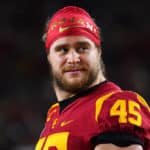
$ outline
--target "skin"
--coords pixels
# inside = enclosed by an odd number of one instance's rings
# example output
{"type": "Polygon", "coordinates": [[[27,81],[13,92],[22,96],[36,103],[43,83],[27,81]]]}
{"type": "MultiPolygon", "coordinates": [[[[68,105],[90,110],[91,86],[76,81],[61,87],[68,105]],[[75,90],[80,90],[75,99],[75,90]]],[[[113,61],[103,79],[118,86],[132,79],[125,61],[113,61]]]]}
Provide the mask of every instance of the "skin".
{"type": "MultiPolygon", "coordinates": [[[[100,62],[101,56],[101,48],[96,46],[91,40],[85,37],[81,36],[67,36],[58,39],[52,43],[52,44],[47,55],[47,58],[50,65],[50,69],[53,77],[53,85],[58,101],[61,101],[65,99],[73,96],[78,92],[86,88],[88,88],[100,83],[106,80],[103,74],[100,62]]],[[[143,150],[141,146],[139,145],[133,145],[123,148],[109,143],[107,144],[100,144],[95,147],[94,150],[143,150]]]]}
{"type": "Polygon", "coordinates": [[[127,147],[122,148],[124,147],[119,147],[112,144],[100,144],[96,146],[94,150],[143,150],[142,146],[140,145],[135,144],[127,147]]]}
{"type": "Polygon", "coordinates": [[[58,101],[60,101],[66,98],[70,97],[74,95],[78,92],[85,88],[87,88],[97,84],[105,80],[105,78],[100,70],[101,70],[100,62],[101,50],[100,48],[97,48],[93,42],[87,38],[79,36],[68,36],[66,37],[60,38],[53,43],[50,48],[49,52],[47,56],[49,63],[51,67],[53,79],[53,84],[56,94],[58,101]]]}

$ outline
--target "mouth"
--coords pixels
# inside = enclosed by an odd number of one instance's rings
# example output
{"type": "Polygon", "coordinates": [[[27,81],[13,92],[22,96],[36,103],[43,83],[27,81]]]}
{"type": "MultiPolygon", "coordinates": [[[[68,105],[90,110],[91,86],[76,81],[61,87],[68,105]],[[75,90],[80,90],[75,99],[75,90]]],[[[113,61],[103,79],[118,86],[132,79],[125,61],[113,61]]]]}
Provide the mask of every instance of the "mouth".
{"type": "Polygon", "coordinates": [[[80,72],[84,70],[82,69],[73,69],[69,70],[64,71],[66,72],[80,72]]]}
{"type": "Polygon", "coordinates": [[[69,70],[66,72],[64,73],[69,75],[73,76],[71,75],[75,76],[78,76],[84,71],[80,70],[69,70]]]}
{"type": "Polygon", "coordinates": [[[85,69],[81,68],[70,68],[72,69],[67,69],[63,72],[70,75],[79,75],[84,72],[85,72],[85,69]]]}
{"type": "Polygon", "coordinates": [[[63,71],[63,73],[70,75],[72,75],[75,76],[73,75],[78,76],[87,71],[87,68],[86,67],[82,65],[83,66],[77,65],[71,65],[69,66],[65,66],[62,71],[63,71]]]}

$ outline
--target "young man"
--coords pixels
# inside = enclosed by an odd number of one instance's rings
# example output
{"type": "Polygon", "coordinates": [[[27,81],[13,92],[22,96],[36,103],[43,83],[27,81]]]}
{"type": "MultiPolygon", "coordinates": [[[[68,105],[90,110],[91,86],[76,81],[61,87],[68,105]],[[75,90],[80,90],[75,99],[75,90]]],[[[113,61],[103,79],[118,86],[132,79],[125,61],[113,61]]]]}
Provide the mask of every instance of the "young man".
{"type": "Polygon", "coordinates": [[[67,6],[57,11],[48,22],[45,39],[46,53],[53,79],[53,85],[57,98],[57,103],[50,107],[47,115],[47,119],[39,140],[36,146],[36,150],[150,150],[150,111],[149,107],[143,98],[137,93],[130,91],[124,91],[112,82],[106,80],[104,73],[104,67],[101,55],[101,39],[98,27],[87,12],[81,8],[74,6],[67,6]]]}

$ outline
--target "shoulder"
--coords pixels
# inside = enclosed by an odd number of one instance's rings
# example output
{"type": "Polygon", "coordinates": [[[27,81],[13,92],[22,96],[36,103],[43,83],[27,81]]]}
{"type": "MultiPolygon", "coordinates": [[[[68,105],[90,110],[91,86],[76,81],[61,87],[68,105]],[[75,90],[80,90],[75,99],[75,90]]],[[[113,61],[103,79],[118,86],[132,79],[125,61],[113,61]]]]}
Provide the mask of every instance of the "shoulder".
{"type": "Polygon", "coordinates": [[[108,98],[109,102],[111,101],[114,102],[118,101],[123,102],[132,104],[133,103],[136,105],[140,105],[138,106],[143,107],[147,109],[147,111],[150,111],[150,108],[148,104],[144,98],[139,94],[137,92],[131,91],[129,91],[125,90],[127,91],[122,91],[116,92],[113,94],[108,98]]]}
{"type": "Polygon", "coordinates": [[[59,111],[59,103],[56,103],[54,104],[49,108],[47,113],[47,117],[46,121],[49,121],[52,115],[59,111]]]}
{"type": "Polygon", "coordinates": [[[145,122],[148,122],[150,113],[150,109],[144,98],[137,93],[132,91],[117,91],[119,92],[110,93],[99,98],[96,103],[96,121],[100,123],[101,121],[102,120],[108,122],[108,121],[112,124],[117,124],[117,122],[120,124],[124,125],[125,124],[130,124],[138,126],[141,126],[145,124],[147,127],[147,123],[145,122]]]}
{"type": "Polygon", "coordinates": [[[49,109],[48,110],[48,114],[52,113],[52,112],[57,110],[59,107],[59,103],[54,103],[56,104],[51,105],[49,109]]]}
{"type": "Polygon", "coordinates": [[[114,102],[118,100],[133,101],[139,103],[139,104],[144,106],[145,107],[150,111],[150,108],[148,104],[144,98],[138,93],[133,91],[125,90],[118,90],[120,91],[115,91],[109,92],[98,98],[97,100],[100,100],[105,99],[105,102],[110,102],[108,103],[113,102],[114,102]]]}

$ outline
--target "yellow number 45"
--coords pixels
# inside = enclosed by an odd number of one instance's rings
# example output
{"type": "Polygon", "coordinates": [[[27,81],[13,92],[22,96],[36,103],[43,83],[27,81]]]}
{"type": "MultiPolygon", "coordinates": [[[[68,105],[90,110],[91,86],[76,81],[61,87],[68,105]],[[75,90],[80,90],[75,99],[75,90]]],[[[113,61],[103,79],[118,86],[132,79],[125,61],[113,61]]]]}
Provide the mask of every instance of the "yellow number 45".
{"type": "Polygon", "coordinates": [[[118,99],[113,105],[110,110],[110,116],[116,116],[120,117],[118,119],[119,123],[126,123],[128,122],[132,124],[137,126],[141,126],[142,122],[142,117],[138,110],[140,110],[141,109],[139,104],[133,101],[127,101],[122,99],[118,99]]]}

